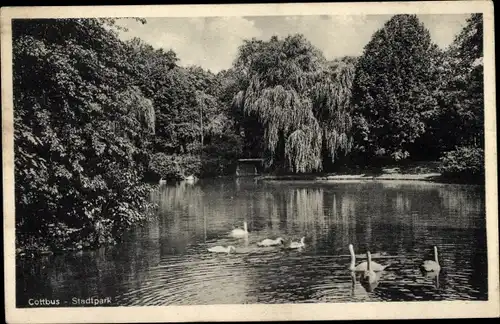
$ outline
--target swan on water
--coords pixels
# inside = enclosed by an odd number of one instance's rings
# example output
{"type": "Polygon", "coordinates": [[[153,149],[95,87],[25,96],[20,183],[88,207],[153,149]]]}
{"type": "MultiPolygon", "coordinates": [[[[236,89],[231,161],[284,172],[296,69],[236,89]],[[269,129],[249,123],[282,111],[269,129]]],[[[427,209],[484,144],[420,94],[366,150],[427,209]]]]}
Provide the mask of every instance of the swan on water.
{"type": "Polygon", "coordinates": [[[367,268],[363,273],[360,279],[360,281],[364,283],[368,283],[372,284],[376,282],[378,279],[374,269],[372,269],[374,263],[371,260],[371,255],[369,251],[367,251],[367,257],[368,261],[367,264],[367,268]]]}
{"type": "MultiPolygon", "coordinates": [[[[351,271],[362,272],[367,270],[368,261],[364,261],[357,265],[358,266],[355,265],[356,259],[353,246],[352,244],[349,244],[349,250],[351,257],[351,262],[349,268],[351,271]]],[[[379,264],[373,261],[371,261],[371,253],[370,255],[370,265],[372,270],[376,272],[383,271],[387,266],[388,265],[384,266],[379,264]]]]}
{"type": "Polygon", "coordinates": [[[168,182],[162,178],[159,180],[159,185],[164,185],[168,182]]]}
{"type": "Polygon", "coordinates": [[[244,225],[244,229],[236,228],[238,229],[233,229],[230,234],[230,236],[235,237],[244,237],[248,235],[248,232],[247,223],[245,220],[244,225]]]}
{"type": "Polygon", "coordinates": [[[209,248],[208,249],[209,252],[218,253],[231,253],[231,251],[236,252],[236,250],[234,246],[222,247],[224,246],[217,246],[209,248]]]}
{"type": "Polygon", "coordinates": [[[279,245],[284,243],[284,239],[280,237],[274,240],[272,239],[265,239],[257,244],[258,246],[263,247],[274,246],[279,245]]]}
{"type": "Polygon", "coordinates": [[[434,260],[425,260],[423,263],[420,268],[425,272],[439,272],[441,268],[438,259],[438,253],[437,246],[434,246],[434,260]]]}
{"type": "Polygon", "coordinates": [[[291,242],[290,244],[290,248],[293,249],[303,248],[305,245],[305,237],[302,237],[300,241],[301,242],[291,242]]]}

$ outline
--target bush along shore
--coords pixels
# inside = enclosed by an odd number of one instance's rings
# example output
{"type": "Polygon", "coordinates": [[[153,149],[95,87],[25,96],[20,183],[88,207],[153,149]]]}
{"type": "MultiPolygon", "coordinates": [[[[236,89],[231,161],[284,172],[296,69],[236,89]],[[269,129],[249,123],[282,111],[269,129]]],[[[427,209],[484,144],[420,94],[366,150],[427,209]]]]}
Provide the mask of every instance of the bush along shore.
{"type": "MultiPolygon", "coordinates": [[[[248,39],[237,45],[237,54],[231,67],[216,73],[198,66],[181,66],[175,51],[154,47],[137,38],[130,39],[120,19],[20,19],[13,21],[13,74],[16,223],[16,252],[26,255],[92,248],[119,242],[127,231],[146,222],[155,209],[150,202],[151,183],[178,181],[189,176],[202,177],[234,176],[238,158],[263,158],[266,179],[413,179],[481,183],[484,179],[483,29],[482,14],[472,14],[447,49],[438,48],[417,15],[394,15],[373,35],[360,56],[329,59],[300,33],[264,40],[248,39]],[[408,169],[418,161],[438,161],[435,169],[408,169]]],[[[128,23],[147,24],[147,19],[136,19],[128,23]]]]}

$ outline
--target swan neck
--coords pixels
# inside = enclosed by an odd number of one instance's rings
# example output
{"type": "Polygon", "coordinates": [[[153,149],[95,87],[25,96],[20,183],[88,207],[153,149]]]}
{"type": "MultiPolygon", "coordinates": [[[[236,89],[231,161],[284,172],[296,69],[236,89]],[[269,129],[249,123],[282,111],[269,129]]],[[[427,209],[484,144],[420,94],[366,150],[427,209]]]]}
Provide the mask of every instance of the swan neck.
{"type": "Polygon", "coordinates": [[[353,249],[352,245],[351,247],[350,245],[349,248],[351,259],[351,268],[354,268],[355,266],[355,255],[353,249]]]}
{"type": "Polygon", "coordinates": [[[247,224],[248,223],[244,222],[244,231],[247,232],[247,224]]]}
{"type": "Polygon", "coordinates": [[[371,271],[371,253],[369,252],[367,252],[367,265],[368,271],[371,271]]]}
{"type": "Polygon", "coordinates": [[[438,254],[437,247],[434,247],[434,258],[436,263],[439,263],[438,258],[438,254]]]}

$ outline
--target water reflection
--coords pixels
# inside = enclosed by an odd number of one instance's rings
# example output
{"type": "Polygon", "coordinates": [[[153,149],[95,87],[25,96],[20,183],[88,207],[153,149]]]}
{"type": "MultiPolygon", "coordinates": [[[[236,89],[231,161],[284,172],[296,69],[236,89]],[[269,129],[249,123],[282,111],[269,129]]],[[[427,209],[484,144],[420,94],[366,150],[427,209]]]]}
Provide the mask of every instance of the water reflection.
{"type": "Polygon", "coordinates": [[[158,215],[145,226],[129,233],[123,245],[75,255],[57,255],[35,262],[22,259],[17,262],[17,290],[19,307],[26,305],[28,297],[67,299],[71,297],[112,296],[115,305],[144,305],[307,302],[431,300],[485,300],[487,296],[484,193],[482,187],[474,186],[434,184],[415,182],[343,182],[338,183],[296,182],[256,182],[251,179],[224,180],[215,179],[162,187],[150,196],[158,205],[158,215]],[[350,274],[348,244],[352,244],[360,255],[369,249],[375,261],[391,266],[377,275],[377,280],[364,285],[350,274]],[[256,243],[268,238],[283,237],[287,242],[299,240],[306,236],[306,246],[300,250],[285,250],[279,247],[259,248],[256,243]],[[421,261],[431,258],[433,245],[439,246],[442,271],[433,278],[419,272],[421,261]],[[236,252],[229,255],[208,253],[208,246],[236,246],[236,252]],[[241,227],[246,220],[248,227],[248,238],[240,239],[228,236],[232,229],[241,227]]]}

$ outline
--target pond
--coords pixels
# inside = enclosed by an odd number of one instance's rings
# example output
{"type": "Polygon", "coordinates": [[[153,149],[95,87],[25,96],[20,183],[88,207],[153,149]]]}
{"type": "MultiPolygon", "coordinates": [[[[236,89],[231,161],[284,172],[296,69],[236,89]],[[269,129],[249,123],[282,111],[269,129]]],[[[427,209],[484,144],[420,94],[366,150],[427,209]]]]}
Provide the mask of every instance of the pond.
{"type": "Polygon", "coordinates": [[[94,251],[49,256],[33,261],[26,259],[17,259],[17,306],[26,307],[32,298],[60,299],[62,306],[79,306],[71,303],[73,298],[111,298],[111,305],[192,305],[215,304],[289,303],[384,301],[487,300],[487,266],[484,186],[441,184],[424,182],[366,181],[315,182],[311,181],[256,181],[251,178],[202,180],[194,184],[182,183],[175,186],[164,186],[152,193],[152,198],[158,205],[157,217],[144,226],[130,233],[122,244],[94,251]],[[376,283],[367,285],[352,277],[348,268],[350,263],[349,244],[353,244],[357,257],[356,264],[365,260],[366,251],[371,251],[374,261],[389,267],[377,275],[376,283]],[[290,251],[279,247],[260,248],[256,243],[264,239],[282,237],[287,243],[305,238],[305,248],[290,251]],[[436,277],[420,273],[419,266],[424,260],[434,260],[433,246],[437,246],[441,270],[436,277]],[[249,226],[247,239],[232,238],[227,235],[233,228],[242,228],[245,220],[249,226]],[[236,253],[211,254],[207,249],[219,245],[236,247],[236,253]]]}

